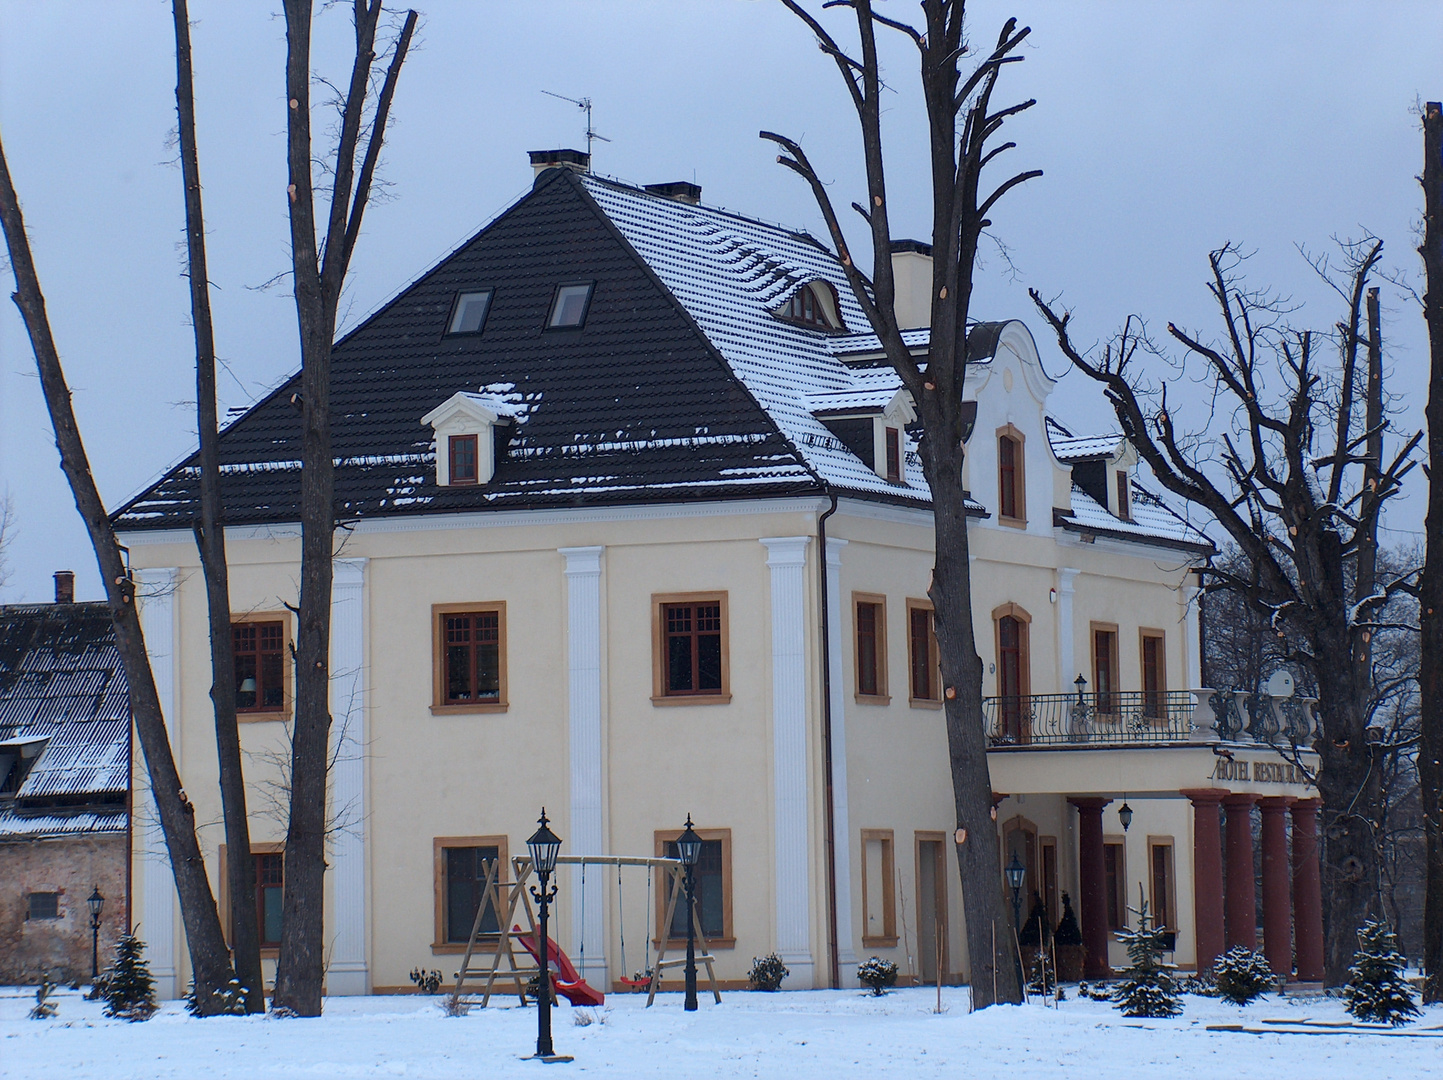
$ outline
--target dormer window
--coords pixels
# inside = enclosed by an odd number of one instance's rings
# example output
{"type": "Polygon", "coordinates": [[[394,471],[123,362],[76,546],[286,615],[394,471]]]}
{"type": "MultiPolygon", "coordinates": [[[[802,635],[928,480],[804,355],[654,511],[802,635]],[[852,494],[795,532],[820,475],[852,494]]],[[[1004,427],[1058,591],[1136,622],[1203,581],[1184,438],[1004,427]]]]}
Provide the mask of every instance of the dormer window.
{"type": "Polygon", "coordinates": [[[1120,469],[1116,473],[1117,516],[1126,522],[1131,519],[1130,506],[1130,486],[1128,470],[1120,469]]]}
{"type": "Polygon", "coordinates": [[[547,324],[547,329],[569,329],[580,328],[585,322],[593,289],[594,283],[562,284],[557,288],[547,324]]]}
{"type": "Polygon", "coordinates": [[[492,296],[492,290],[483,290],[458,293],[454,301],[447,331],[447,336],[479,334],[484,326],[492,296]]]}
{"type": "Polygon", "coordinates": [[[449,481],[451,485],[476,484],[478,479],[478,434],[473,434],[452,435],[447,438],[449,459],[449,481]]]}
{"type": "Polygon", "coordinates": [[[902,479],[901,462],[900,432],[898,428],[888,426],[885,430],[885,478],[891,483],[900,483],[902,479]]]}
{"type": "Polygon", "coordinates": [[[784,319],[806,327],[830,331],[844,328],[840,316],[835,292],[829,283],[821,279],[802,285],[775,314],[784,319]]]}

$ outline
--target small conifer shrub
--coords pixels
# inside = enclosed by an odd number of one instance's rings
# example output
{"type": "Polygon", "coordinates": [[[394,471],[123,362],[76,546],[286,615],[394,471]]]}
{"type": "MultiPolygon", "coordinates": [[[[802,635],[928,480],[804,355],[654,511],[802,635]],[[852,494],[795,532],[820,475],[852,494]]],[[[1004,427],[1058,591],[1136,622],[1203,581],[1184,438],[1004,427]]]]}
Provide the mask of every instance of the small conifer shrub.
{"type": "Polygon", "coordinates": [[[1028,992],[1043,995],[1051,995],[1058,990],[1054,958],[1050,951],[1045,949],[1039,949],[1032,954],[1029,966],[1026,988],[1028,992]]]}
{"type": "Polygon", "coordinates": [[[143,956],[145,944],[129,932],[117,941],[115,959],[107,973],[105,997],[107,1003],[104,1011],[106,1016],[134,1021],[148,1020],[157,1009],[153,991],[154,982],[143,956]]]}
{"type": "Polygon", "coordinates": [[[1215,958],[1212,968],[1212,981],[1218,996],[1233,1004],[1246,1005],[1266,993],[1276,988],[1278,981],[1266,959],[1262,954],[1242,946],[1235,946],[1215,958]]]}
{"type": "Polygon", "coordinates": [[[1397,952],[1396,937],[1384,922],[1370,919],[1358,932],[1360,948],[1355,954],[1343,994],[1349,1013],[1360,1020],[1388,1023],[1397,1027],[1420,1014],[1412,989],[1404,979],[1405,959],[1397,952]]]}
{"type": "Polygon", "coordinates": [[[1181,1011],[1177,983],[1172,973],[1174,967],[1161,961],[1160,956],[1164,949],[1164,931],[1153,925],[1145,899],[1138,910],[1138,928],[1118,931],[1118,936],[1125,944],[1131,964],[1122,974],[1122,980],[1114,991],[1113,1000],[1126,1017],[1166,1018],[1178,1015],[1181,1011]]]}
{"type": "Polygon", "coordinates": [[[775,953],[771,953],[764,957],[754,958],[749,974],[749,982],[753,990],[774,992],[779,990],[783,981],[789,974],[789,970],[775,953]]]}
{"type": "Polygon", "coordinates": [[[890,988],[895,986],[898,976],[897,964],[873,955],[858,966],[857,973],[859,981],[870,989],[873,995],[882,996],[890,988]]]}
{"type": "Polygon", "coordinates": [[[194,983],[188,988],[184,1000],[187,1011],[193,1016],[208,1016],[227,1015],[242,1016],[246,1015],[246,1000],[250,991],[240,983],[238,979],[232,978],[225,986],[212,994],[212,1001],[209,1008],[203,1007],[197,996],[194,983]]]}

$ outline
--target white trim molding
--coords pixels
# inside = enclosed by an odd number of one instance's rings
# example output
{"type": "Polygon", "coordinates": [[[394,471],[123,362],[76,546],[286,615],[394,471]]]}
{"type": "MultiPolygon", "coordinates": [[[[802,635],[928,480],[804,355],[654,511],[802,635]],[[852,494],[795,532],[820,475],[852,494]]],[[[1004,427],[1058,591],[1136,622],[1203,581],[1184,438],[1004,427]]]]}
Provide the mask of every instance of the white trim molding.
{"type": "Polygon", "coordinates": [[[767,564],[770,570],[773,704],[773,767],[775,790],[775,909],[777,953],[793,974],[792,986],[799,989],[815,987],[815,965],[811,949],[809,819],[807,724],[806,601],[805,572],[810,536],[761,538],[768,551],[767,564]]]}
{"type": "Polygon", "coordinates": [[[841,582],[841,549],[849,543],[846,539],[828,538],[826,545],[828,620],[828,687],[832,761],[831,771],[833,812],[833,857],[835,880],[838,980],[841,987],[859,986],[856,976],[858,932],[852,922],[852,834],[849,826],[845,680],[843,670],[843,645],[844,627],[841,582]]]}
{"type": "Polygon", "coordinates": [[[1058,581],[1056,610],[1058,673],[1056,685],[1065,693],[1081,670],[1074,671],[1075,659],[1075,629],[1073,623],[1073,604],[1075,592],[1075,581],[1081,569],[1059,568],[1056,572],[1058,581]]]}
{"type": "MultiPolygon", "coordinates": [[[[144,865],[139,934],[146,942],[150,967],[158,1000],[171,1000],[182,996],[176,959],[178,954],[176,917],[178,899],[164,835],[147,780],[145,801],[146,821],[140,831],[144,865]]],[[[175,708],[176,593],[180,576],[177,568],[153,568],[134,571],[146,649],[162,712],[178,769],[181,762],[181,726],[175,708]]]]}
{"type": "Polygon", "coordinates": [[[326,990],[332,996],[369,994],[366,849],[367,806],[365,776],[366,750],[366,651],[365,558],[341,558],[334,560],[331,606],[330,677],[331,737],[332,742],[331,817],[335,826],[330,863],[334,921],[326,990]]]}
{"type": "MultiPolygon", "coordinates": [[[[603,784],[604,753],[601,666],[602,613],[601,602],[602,546],[558,548],[565,561],[567,592],[568,705],[570,754],[570,847],[573,855],[604,855],[603,784]]],[[[582,977],[594,986],[608,986],[604,900],[598,902],[573,904],[573,940],[579,944],[578,954],[582,977]]],[[[584,867],[573,867],[573,895],[582,896],[584,867]]],[[[604,887],[594,894],[605,898],[604,887]]]]}

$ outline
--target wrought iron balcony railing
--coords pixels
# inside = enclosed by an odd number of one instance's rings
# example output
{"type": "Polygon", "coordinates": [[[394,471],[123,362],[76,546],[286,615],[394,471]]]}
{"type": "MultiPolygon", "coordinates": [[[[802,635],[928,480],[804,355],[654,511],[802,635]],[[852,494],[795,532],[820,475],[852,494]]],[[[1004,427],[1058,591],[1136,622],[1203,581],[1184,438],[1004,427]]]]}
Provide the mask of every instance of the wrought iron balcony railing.
{"type": "Polygon", "coordinates": [[[1056,694],[984,698],[983,705],[988,740],[991,747],[1096,744],[1161,744],[1187,741],[1193,737],[1193,716],[1196,706],[1195,694],[1187,690],[1156,693],[1125,691],[1112,693],[1056,694]]]}

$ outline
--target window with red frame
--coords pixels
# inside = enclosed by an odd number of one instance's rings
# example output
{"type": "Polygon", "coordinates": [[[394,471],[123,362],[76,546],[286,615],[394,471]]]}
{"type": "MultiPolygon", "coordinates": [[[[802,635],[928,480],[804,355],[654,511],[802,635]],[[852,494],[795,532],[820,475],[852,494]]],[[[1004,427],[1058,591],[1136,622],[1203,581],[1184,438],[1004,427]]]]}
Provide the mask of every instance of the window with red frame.
{"type": "Polygon", "coordinates": [[[501,654],[500,612],[496,610],[479,610],[472,612],[450,613],[439,616],[444,620],[444,705],[500,702],[501,686],[501,654]]]}
{"type": "Polygon", "coordinates": [[[474,434],[452,436],[448,438],[449,458],[449,468],[448,477],[450,485],[473,484],[478,483],[478,436],[474,434]]]}
{"type": "Polygon", "coordinates": [[[238,623],[232,627],[236,688],[236,707],[238,712],[274,712],[285,708],[284,664],[285,654],[284,623],[277,621],[238,623]]]}
{"type": "Polygon", "coordinates": [[[723,692],[722,667],[722,617],[720,601],[704,601],[695,603],[663,604],[666,667],[664,689],[666,695],[718,694],[723,692]]]}

